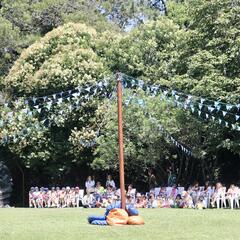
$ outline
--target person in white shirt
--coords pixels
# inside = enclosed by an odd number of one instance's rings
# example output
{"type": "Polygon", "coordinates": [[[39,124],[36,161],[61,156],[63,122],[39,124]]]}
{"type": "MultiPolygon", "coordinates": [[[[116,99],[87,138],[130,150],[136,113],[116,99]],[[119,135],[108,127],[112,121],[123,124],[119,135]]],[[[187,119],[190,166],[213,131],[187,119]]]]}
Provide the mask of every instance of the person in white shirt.
{"type": "Polygon", "coordinates": [[[95,207],[95,200],[92,194],[91,195],[89,191],[87,191],[87,194],[83,197],[82,202],[83,207],[86,208],[91,208],[95,207]]]}
{"type": "Polygon", "coordinates": [[[116,188],[115,182],[114,181],[111,176],[112,175],[109,175],[107,176],[106,187],[110,187],[108,186],[112,187],[113,190],[117,189],[116,188]]]}
{"type": "Polygon", "coordinates": [[[95,181],[93,180],[91,176],[88,176],[88,177],[85,183],[86,191],[93,192],[94,192],[95,185],[95,181]]]}

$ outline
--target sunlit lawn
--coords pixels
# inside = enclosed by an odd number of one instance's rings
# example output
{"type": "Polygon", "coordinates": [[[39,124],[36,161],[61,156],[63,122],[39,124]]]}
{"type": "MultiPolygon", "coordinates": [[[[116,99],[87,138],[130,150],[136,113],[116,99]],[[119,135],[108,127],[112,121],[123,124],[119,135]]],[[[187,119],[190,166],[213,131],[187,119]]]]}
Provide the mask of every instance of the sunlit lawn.
{"type": "Polygon", "coordinates": [[[102,215],[105,209],[16,209],[12,209],[0,209],[0,240],[67,240],[112,240],[125,240],[132,239],[137,240],[158,239],[162,240],[169,239],[173,240],[177,239],[188,240],[211,240],[219,239],[224,240],[240,240],[240,211],[236,210],[205,210],[161,209],[146,209],[140,210],[140,214],[145,218],[145,226],[123,226],[119,227],[101,226],[97,226],[89,225],[86,219],[89,214],[95,214],[102,215]]]}

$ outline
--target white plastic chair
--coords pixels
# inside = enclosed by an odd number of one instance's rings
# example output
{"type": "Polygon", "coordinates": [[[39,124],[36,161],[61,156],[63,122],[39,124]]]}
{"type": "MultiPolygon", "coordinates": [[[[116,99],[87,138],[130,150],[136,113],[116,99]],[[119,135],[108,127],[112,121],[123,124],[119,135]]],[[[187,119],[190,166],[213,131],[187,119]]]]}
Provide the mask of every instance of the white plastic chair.
{"type": "Polygon", "coordinates": [[[240,194],[240,190],[238,187],[236,191],[232,196],[227,196],[227,198],[229,201],[230,208],[233,210],[235,208],[239,208],[239,202],[240,194]]]}
{"type": "Polygon", "coordinates": [[[77,207],[79,207],[80,200],[81,202],[84,196],[84,189],[80,189],[79,192],[79,193],[76,200],[77,204],[77,207]]]}
{"type": "Polygon", "coordinates": [[[219,192],[217,196],[216,202],[217,204],[217,208],[220,209],[218,208],[222,207],[223,209],[223,204],[226,209],[226,187],[222,187],[222,188],[219,192]],[[221,202],[221,206],[220,206],[220,200],[221,202]]]}

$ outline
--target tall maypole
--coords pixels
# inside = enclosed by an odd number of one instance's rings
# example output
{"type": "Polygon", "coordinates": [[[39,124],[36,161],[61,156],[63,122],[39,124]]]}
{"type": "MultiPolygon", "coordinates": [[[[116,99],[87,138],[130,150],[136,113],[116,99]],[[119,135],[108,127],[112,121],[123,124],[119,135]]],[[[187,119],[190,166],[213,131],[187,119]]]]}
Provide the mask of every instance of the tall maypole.
{"type": "Polygon", "coordinates": [[[123,131],[122,112],[122,81],[121,74],[119,73],[116,74],[117,83],[117,87],[118,105],[118,129],[119,147],[119,167],[120,181],[121,199],[121,208],[124,209],[125,209],[126,205],[125,186],[124,171],[124,156],[123,137],[123,131]]]}

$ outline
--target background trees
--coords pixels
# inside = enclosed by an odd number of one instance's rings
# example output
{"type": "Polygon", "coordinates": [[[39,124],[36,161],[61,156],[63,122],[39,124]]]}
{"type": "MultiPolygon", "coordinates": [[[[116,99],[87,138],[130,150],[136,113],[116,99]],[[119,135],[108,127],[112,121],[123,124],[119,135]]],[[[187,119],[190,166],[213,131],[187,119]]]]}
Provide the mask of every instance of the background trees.
{"type": "MultiPolygon", "coordinates": [[[[93,85],[107,77],[110,83],[115,84],[112,74],[117,70],[137,78],[141,78],[146,84],[153,84],[206,98],[239,104],[239,5],[235,1],[225,0],[147,1],[84,1],[78,0],[44,1],[1,1],[0,11],[1,15],[0,30],[0,56],[1,103],[20,97],[45,96],[56,92],[67,91],[78,86],[93,85]]],[[[36,109],[31,117],[21,110],[27,107],[23,100],[17,104],[1,106],[0,137],[4,141],[6,136],[10,136],[13,141],[1,148],[5,160],[14,174],[16,189],[19,187],[17,183],[20,177],[17,170],[20,166],[26,176],[27,184],[42,184],[81,183],[90,170],[100,177],[109,171],[118,176],[116,116],[116,106],[114,98],[110,101],[97,98],[91,91],[89,101],[81,99],[77,102],[80,106],[73,110],[71,101],[47,109],[44,116],[38,114],[36,109]],[[97,142],[85,145],[81,142],[97,142]],[[49,120],[42,124],[44,117],[49,120]],[[18,133],[24,130],[24,135],[18,133]]],[[[146,96],[143,92],[130,92],[126,90],[124,95],[127,102],[130,97],[135,96],[124,108],[125,126],[126,176],[128,181],[142,186],[146,179],[146,169],[152,167],[156,169],[160,184],[165,184],[167,175],[166,168],[172,166],[178,174],[178,183],[189,184],[195,180],[203,182],[208,179],[213,181],[222,180],[228,183],[239,180],[239,132],[226,128],[220,124],[207,121],[188,111],[176,108],[172,103],[167,103],[159,97],[146,96]],[[194,157],[187,156],[179,149],[172,145],[148,118],[147,112],[151,112],[170,134],[185,146],[192,150],[194,157]],[[139,99],[147,104],[144,109],[139,105],[139,99]]],[[[239,114],[238,109],[234,108],[229,111],[234,114],[239,114]]]]}

